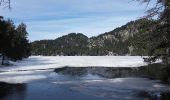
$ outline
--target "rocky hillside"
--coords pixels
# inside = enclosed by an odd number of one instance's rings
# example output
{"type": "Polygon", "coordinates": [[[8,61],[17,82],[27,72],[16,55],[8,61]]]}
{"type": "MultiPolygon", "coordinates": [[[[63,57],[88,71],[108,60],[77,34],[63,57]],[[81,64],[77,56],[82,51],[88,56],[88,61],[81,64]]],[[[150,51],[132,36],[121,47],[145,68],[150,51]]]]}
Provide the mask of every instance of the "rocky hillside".
{"type": "Polygon", "coordinates": [[[150,27],[156,22],[152,20],[142,19],[143,20],[139,19],[141,20],[132,21],[128,23],[127,24],[117,28],[112,31],[104,33],[94,37],[89,38],[81,33],[71,33],[67,35],[60,37],[54,40],[46,40],[36,41],[32,42],[32,54],[35,55],[66,55],[70,56],[79,55],[93,55],[91,56],[100,55],[145,55],[147,54],[147,50],[144,50],[136,48],[134,44],[138,42],[136,41],[140,41],[139,39],[148,34],[147,32],[149,28],[150,27]]]}

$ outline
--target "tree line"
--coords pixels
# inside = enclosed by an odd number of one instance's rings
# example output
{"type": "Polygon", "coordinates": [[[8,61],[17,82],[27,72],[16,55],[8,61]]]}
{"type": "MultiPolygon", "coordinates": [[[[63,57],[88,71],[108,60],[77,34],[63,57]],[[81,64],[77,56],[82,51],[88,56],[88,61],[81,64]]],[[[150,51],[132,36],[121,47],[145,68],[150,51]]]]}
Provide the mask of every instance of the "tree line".
{"type": "Polygon", "coordinates": [[[81,33],[71,33],[67,35],[57,38],[54,40],[45,40],[35,41],[31,43],[32,49],[32,55],[38,55],[53,56],[58,55],[71,56],[80,55],[78,56],[85,55],[94,56],[113,55],[147,55],[149,51],[148,47],[152,46],[150,45],[149,44],[146,48],[140,49],[142,48],[140,42],[144,37],[149,35],[148,29],[152,26],[157,22],[156,20],[140,19],[141,20],[132,21],[122,26],[117,28],[112,31],[101,34],[97,36],[94,36],[89,38],[81,33]]]}
{"type": "Polygon", "coordinates": [[[1,15],[0,20],[0,53],[2,61],[1,63],[3,66],[5,58],[7,58],[14,61],[23,59],[24,58],[28,57],[31,53],[30,54],[31,47],[28,39],[27,38],[28,33],[26,29],[26,25],[23,23],[22,23],[17,26],[14,25],[13,21],[9,19],[7,20],[5,20],[1,15]]]}

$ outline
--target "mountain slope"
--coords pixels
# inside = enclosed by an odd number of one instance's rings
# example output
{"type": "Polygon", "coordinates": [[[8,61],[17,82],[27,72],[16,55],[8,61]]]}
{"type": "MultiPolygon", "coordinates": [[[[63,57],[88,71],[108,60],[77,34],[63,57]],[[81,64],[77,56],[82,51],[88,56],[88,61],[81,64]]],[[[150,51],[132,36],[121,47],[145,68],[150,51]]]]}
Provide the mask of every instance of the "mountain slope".
{"type": "Polygon", "coordinates": [[[67,35],[60,37],[54,40],[44,40],[36,41],[32,42],[32,54],[35,55],[65,55],[69,56],[80,55],[90,55],[94,56],[99,55],[144,55],[148,54],[146,50],[142,50],[138,48],[135,48],[133,44],[140,40],[137,39],[139,39],[147,35],[148,35],[148,30],[155,22],[154,20],[140,19],[141,20],[132,21],[128,23],[109,32],[104,33],[94,37],[89,38],[86,36],[80,33],[71,33],[67,35]]]}

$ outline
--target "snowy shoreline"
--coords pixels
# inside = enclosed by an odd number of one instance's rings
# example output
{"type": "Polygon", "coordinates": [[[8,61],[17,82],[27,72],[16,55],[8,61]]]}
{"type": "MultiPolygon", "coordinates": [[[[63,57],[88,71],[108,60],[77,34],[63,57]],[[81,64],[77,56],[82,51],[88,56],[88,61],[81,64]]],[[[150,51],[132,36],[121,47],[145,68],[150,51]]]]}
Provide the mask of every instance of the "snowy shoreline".
{"type": "MultiPolygon", "coordinates": [[[[127,92],[131,91],[131,92],[135,91],[139,92],[144,93],[150,96],[151,95],[158,97],[163,92],[169,92],[169,85],[160,83],[160,81],[158,80],[151,80],[147,78],[133,77],[122,77],[110,78],[102,77],[97,74],[96,75],[87,73],[87,75],[78,77],[70,77],[69,74],[63,75],[56,73],[53,69],[59,68],[67,66],[68,67],[103,67],[128,68],[128,67],[135,68],[142,66],[147,65],[140,56],[32,56],[27,59],[25,59],[22,61],[16,62],[12,62],[15,66],[4,67],[0,67],[0,82],[3,82],[13,84],[21,84],[23,83],[32,84],[36,83],[41,84],[41,82],[45,82],[45,83],[49,82],[48,86],[55,85],[73,85],[78,87],[72,88],[71,86],[71,89],[73,89],[78,92],[83,92],[78,90],[81,89],[88,89],[86,90],[92,89],[89,91],[95,91],[95,86],[106,87],[106,91],[108,91],[108,87],[113,89],[112,91],[117,91],[118,93],[127,92]],[[80,85],[82,86],[80,88],[79,85],[80,85]]],[[[102,72],[106,74],[106,72],[102,70],[101,74],[102,72]]],[[[76,70],[68,70],[73,72],[76,70]]],[[[95,70],[99,71],[100,74],[100,70],[95,70]]],[[[99,88],[102,89],[104,88],[99,88]]]]}
{"type": "Polygon", "coordinates": [[[33,70],[38,70],[53,69],[67,66],[76,67],[112,67],[138,67],[143,66],[148,64],[142,61],[144,60],[139,56],[30,56],[30,57],[21,61],[16,62],[12,62],[13,65],[11,66],[6,67],[1,66],[0,68],[0,72],[12,71],[33,70]]]}
{"type": "Polygon", "coordinates": [[[67,66],[72,67],[138,67],[147,65],[147,63],[143,61],[142,57],[138,56],[30,56],[30,57],[21,61],[15,62],[10,62],[14,65],[10,66],[1,66],[0,68],[0,72],[18,71],[41,70],[52,69],[59,68],[67,66]]]}

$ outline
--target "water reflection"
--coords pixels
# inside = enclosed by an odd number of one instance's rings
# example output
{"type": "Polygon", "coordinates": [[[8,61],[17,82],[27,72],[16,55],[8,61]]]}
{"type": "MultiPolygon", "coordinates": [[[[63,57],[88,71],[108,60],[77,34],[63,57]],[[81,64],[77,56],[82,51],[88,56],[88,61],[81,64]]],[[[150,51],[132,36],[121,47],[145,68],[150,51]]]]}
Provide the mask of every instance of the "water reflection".
{"type": "MultiPolygon", "coordinates": [[[[158,100],[156,99],[152,99],[152,97],[155,98],[155,94],[163,92],[166,90],[167,92],[166,94],[160,94],[165,96],[160,98],[169,98],[169,92],[168,92],[170,85],[164,85],[155,80],[151,80],[147,78],[139,78],[142,77],[146,77],[147,75],[152,76],[160,76],[159,70],[160,71],[159,67],[157,70],[149,67],[131,68],[126,68],[128,67],[123,68],[101,67],[64,67],[53,70],[45,71],[25,72],[16,75],[12,74],[8,75],[8,77],[17,80],[17,77],[23,77],[18,79],[20,82],[34,73],[34,77],[44,76],[46,77],[37,80],[33,80],[24,84],[9,84],[1,82],[0,85],[0,100],[69,100],[70,98],[73,100],[145,100],[158,100]]],[[[7,74],[5,74],[4,79],[6,78],[7,74]]],[[[160,99],[163,100],[165,99],[160,99]]]]}
{"type": "Polygon", "coordinates": [[[74,76],[82,77],[88,74],[97,75],[106,78],[113,78],[136,77],[145,77],[150,79],[161,80],[164,82],[170,83],[170,77],[169,70],[170,72],[170,67],[167,68],[165,65],[161,64],[157,63],[159,64],[151,64],[147,66],[135,67],[136,68],[132,67],[66,67],[54,69],[56,73],[65,75],[74,76]]]}
{"type": "Polygon", "coordinates": [[[106,78],[114,78],[129,77],[133,77],[138,75],[138,71],[137,73],[138,69],[137,68],[133,68],[121,67],[122,68],[118,67],[119,68],[113,67],[82,67],[84,68],[80,67],[65,67],[61,68],[55,69],[55,72],[59,74],[67,75],[72,76],[82,77],[85,76],[89,74],[95,75],[106,78]]]}
{"type": "Polygon", "coordinates": [[[0,82],[0,100],[16,100],[21,99],[19,100],[24,100],[24,95],[25,97],[27,87],[26,84],[11,84],[0,82]]]}
{"type": "MultiPolygon", "coordinates": [[[[88,82],[88,86],[85,86],[84,83],[80,85],[75,85],[77,86],[70,88],[73,90],[87,94],[94,94],[95,96],[106,97],[111,97],[117,100],[131,100],[136,98],[134,97],[140,97],[136,99],[142,98],[148,100],[169,100],[170,96],[169,94],[170,92],[164,92],[156,91],[156,88],[160,88],[160,86],[158,84],[154,83],[149,83],[147,86],[147,81],[143,80],[142,82],[142,78],[155,79],[161,80],[164,75],[165,75],[164,66],[160,64],[152,64],[154,65],[150,65],[136,68],[118,67],[119,68],[107,67],[65,67],[57,69],[55,69],[55,72],[58,74],[70,76],[78,77],[81,79],[89,78],[89,75],[91,79],[91,77],[98,76],[98,79],[102,79],[100,78],[102,77],[107,79],[113,79],[112,82],[115,80],[117,83],[117,79],[116,81],[115,78],[125,78],[126,76],[128,79],[128,80],[122,83],[117,84],[113,83],[108,89],[104,81],[101,81],[101,83],[99,87],[95,88],[100,81],[94,83],[96,84],[91,86],[91,82],[94,82],[92,81],[83,81],[84,82],[88,82]],[[141,85],[141,90],[137,90],[137,91],[131,88],[137,87],[139,89],[140,87],[141,85]],[[153,89],[155,90],[153,91],[148,92],[148,89],[152,87],[152,88],[153,89]],[[133,78],[130,82],[130,78],[129,79],[128,77],[136,77],[135,81],[133,78]],[[131,89],[126,89],[126,85],[131,89]],[[138,79],[139,77],[139,80],[135,82],[136,79],[138,79]],[[103,87],[106,89],[104,90],[102,90],[103,87]],[[102,85],[103,83],[105,85],[103,86],[102,85]],[[142,89],[142,88],[146,88],[147,89],[142,89]],[[138,84],[136,83],[139,82],[138,84]],[[111,86],[114,85],[113,87],[111,86]],[[122,88],[123,90],[120,89],[122,88]],[[126,95],[123,94],[125,93],[126,95]],[[121,98],[124,97],[126,98],[121,98]]],[[[70,81],[66,82],[65,81],[63,82],[55,82],[58,84],[69,84],[74,82],[70,81]]],[[[110,82],[107,80],[106,80],[108,84],[110,82]]],[[[168,89],[167,89],[168,91],[170,90],[168,89]]],[[[150,81],[152,80],[147,80],[150,81]]]]}
{"type": "Polygon", "coordinates": [[[55,69],[55,72],[60,74],[69,75],[75,77],[77,76],[82,77],[86,75],[87,75],[88,71],[87,68],[75,67],[62,67],[64,68],[59,68],[55,69]]]}

